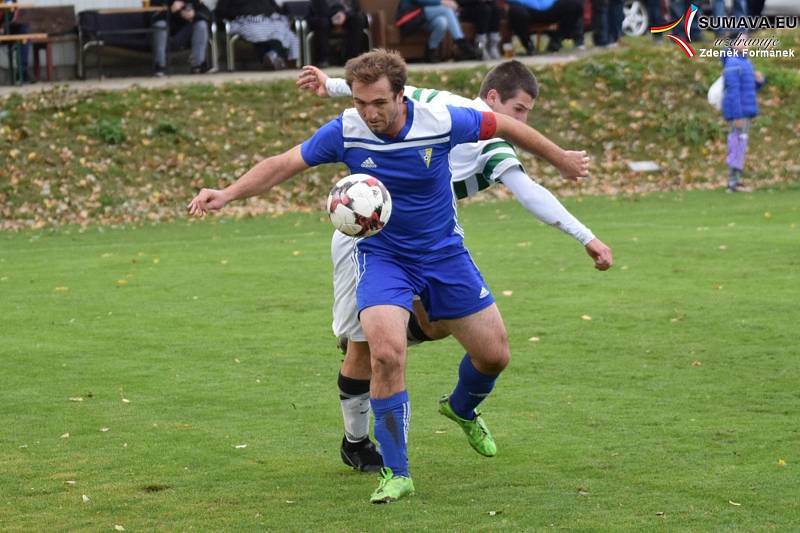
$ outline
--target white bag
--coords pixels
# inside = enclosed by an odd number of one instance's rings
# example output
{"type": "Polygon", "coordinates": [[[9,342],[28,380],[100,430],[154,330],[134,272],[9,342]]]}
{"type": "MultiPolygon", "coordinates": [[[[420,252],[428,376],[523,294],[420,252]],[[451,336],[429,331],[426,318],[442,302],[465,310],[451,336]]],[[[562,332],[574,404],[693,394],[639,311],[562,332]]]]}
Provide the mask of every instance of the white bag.
{"type": "Polygon", "coordinates": [[[710,105],[714,107],[718,111],[722,111],[722,103],[724,92],[724,81],[721,75],[710,87],[708,91],[707,98],[710,105]]]}

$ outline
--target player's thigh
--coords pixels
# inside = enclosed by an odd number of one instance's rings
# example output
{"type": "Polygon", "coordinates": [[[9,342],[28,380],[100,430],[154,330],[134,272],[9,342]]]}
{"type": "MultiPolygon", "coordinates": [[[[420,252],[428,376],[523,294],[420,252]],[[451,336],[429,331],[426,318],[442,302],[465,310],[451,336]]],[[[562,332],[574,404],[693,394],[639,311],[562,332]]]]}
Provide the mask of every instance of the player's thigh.
{"type": "Polygon", "coordinates": [[[358,341],[366,341],[358,317],[356,291],[358,272],[356,254],[356,240],[337,231],[333,235],[331,245],[331,254],[333,265],[333,292],[334,296],[333,309],[333,322],[332,327],[334,334],[338,337],[345,335],[349,340],[358,341]]]}
{"type": "Polygon", "coordinates": [[[422,301],[416,296],[413,303],[414,314],[418,324],[423,333],[431,340],[437,340],[445,338],[450,335],[449,327],[442,321],[437,321],[431,322],[429,319],[428,314],[422,301]]]}
{"type": "Polygon", "coordinates": [[[461,318],[444,321],[449,328],[452,334],[472,357],[476,360],[485,363],[486,367],[502,370],[508,363],[510,356],[507,334],[501,315],[495,303],[477,312],[461,318]]]}

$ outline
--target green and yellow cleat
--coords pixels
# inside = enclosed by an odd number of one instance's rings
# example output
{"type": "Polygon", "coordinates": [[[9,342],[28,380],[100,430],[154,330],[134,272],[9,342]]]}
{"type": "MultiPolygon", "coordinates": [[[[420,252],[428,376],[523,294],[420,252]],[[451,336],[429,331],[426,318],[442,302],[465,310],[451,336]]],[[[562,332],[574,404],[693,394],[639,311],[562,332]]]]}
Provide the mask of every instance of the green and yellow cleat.
{"type": "Polygon", "coordinates": [[[399,476],[395,476],[390,468],[384,467],[381,471],[380,483],[378,487],[373,493],[370,499],[371,503],[379,504],[394,502],[405,496],[413,495],[414,491],[414,486],[410,477],[399,476]]]}
{"type": "Polygon", "coordinates": [[[444,395],[439,402],[439,412],[459,425],[466,435],[469,443],[474,450],[480,454],[487,457],[495,456],[497,452],[496,444],[488,428],[482,418],[479,412],[475,411],[475,418],[471,420],[464,419],[458,416],[453,410],[450,404],[448,395],[444,395]]]}

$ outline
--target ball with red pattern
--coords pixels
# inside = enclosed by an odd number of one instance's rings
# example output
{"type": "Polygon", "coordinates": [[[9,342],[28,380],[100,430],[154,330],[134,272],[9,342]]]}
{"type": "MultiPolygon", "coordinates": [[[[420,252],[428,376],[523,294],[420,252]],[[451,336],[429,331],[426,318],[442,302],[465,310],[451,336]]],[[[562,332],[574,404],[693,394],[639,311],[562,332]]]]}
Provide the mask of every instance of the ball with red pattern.
{"type": "Polygon", "coordinates": [[[354,237],[368,237],[379,232],[389,220],[391,214],[392,202],[389,193],[383,184],[377,178],[364,174],[352,174],[339,180],[328,195],[327,208],[331,221],[336,229],[347,235],[354,237]]]}

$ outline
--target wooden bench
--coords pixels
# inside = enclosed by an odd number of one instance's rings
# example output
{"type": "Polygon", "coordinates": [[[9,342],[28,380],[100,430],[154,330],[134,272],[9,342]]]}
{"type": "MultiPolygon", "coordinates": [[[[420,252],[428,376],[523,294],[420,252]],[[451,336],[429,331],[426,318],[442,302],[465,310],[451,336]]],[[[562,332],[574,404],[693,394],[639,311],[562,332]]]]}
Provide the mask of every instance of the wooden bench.
{"type": "Polygon", "coordinates": [[[18,22],[27,25],[29,31],[46,34],[46,39],[33,43],[34,75],[36,79],[40,81],[40,52],[45,51],[46,81],[53,81],[53,57],[52,48],[54,43],[75,41],[77,34],[74,6],[69,5],[62,6],[36,7],[19,9],[18,22]]]}
{"type": "Polygon", "coordinates": [[[24,43],[37,41],[46,40],[48,36],[44,33],[27,33],[25,34],[7,34],[0,35],[0,43],[17,43],[24,44],[24,43]]]}
{"type": "Polygon", "coordinates": [[[24,79],[24,73],[22,69],[22,63],[21,59],[22,49],[20,45],[28,43],[33,43],[47,39],[47,35],[42,33],[26,33],[24,34],[0,34],[0,45],[5,45],[10,47],[9,54],[9,74],[10,82],[13,86],[16,82],[22,83],[24,79]],[[12,49],[16,48],[17,62],[17,74],[15,77],[14,69],[12,49]]]}

